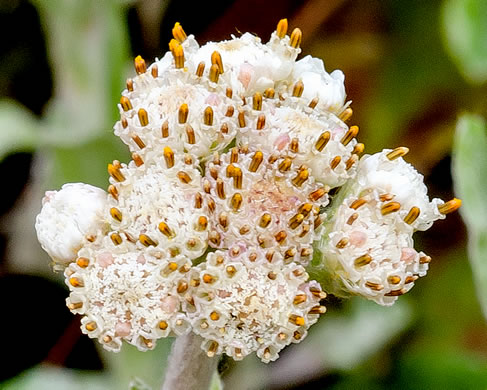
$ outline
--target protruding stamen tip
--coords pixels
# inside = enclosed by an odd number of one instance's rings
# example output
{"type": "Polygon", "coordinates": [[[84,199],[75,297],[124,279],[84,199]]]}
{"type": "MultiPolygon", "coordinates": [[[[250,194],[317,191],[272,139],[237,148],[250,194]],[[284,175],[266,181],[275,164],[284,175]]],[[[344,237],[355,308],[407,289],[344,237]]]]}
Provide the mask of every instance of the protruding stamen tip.
{"type": "Polygon", "coordinates": [[[189,113],[189,109],[188,104],[184,103],[180,106],[178,113],[178,121],[180,124],[184,124],[187,121],[189,113]]]}
{"type": "Polygon", "coordinates": [[[174,153],[170,147],[169,146],[165,146],[163,150],[163,154],[166,164],[167,168],[172,168],[174,165],[174,153]]]}
{"type": "Polygon", "coordinates": [[[457,198],[453,198],[453,199],[445,203],[438,206],[438,211],[442,214],[448,214],[453,212],[457,210],[461,207],[462,202],[461,200],[457,198]]]}
{"type": "Polygon", "coordinates": [[[389,202],[381,206],[381,214],[385,216],[386,215],[390,214],[399,210],[401,206],[400,203],[396,202],[389,202]]]}
{"type": "Polygon", "coordinates": [[[137,74],[142,74],[146,72],[147,68],[145,60],[139,55],[135,58],[134,63],[135,69],[137,74]]]}
{"type": "Polygon", "coordinates": [[[176,22],[172,30],[173,37],[179,42],[181,43],[185,41],[187,37],[187,36],[180,23],[178,22],[176,22]]]}
{"type": "Polygon", "coordinates": [[[291,34],[289,43],[291,47],[295,48],[299,48],[301,44],[302,38],[302,32],[299,28],[295,28],[291,34]]]}
{"type": "Polygon", "coordinates": [[[288,21],[285,17],[284,19],[282,19],[278,22],[276,30],[276,34],[280,39],[284,38],[287,33],[288,27],[288,21]]]}
{"type": "Polygon", "coordinates": [[[209,77],[210,81],[214,83],[217,83],[220,75],[219,67],[217,64],[213,64],[210,68],[209,77]]]}
{"type": "Polygon", "coordinates": [[[218,67],[219,74],[223,74],[224,70],[222,60],[221,54],[217,51],[214,51],[211,56],[211,61],[212,65],[217,65],[218,67]]]}
{"type": "Polygon", "coordinates": [[[145,234],[140,234],[139,236],[139,240],[141,243],[143,245],[147,247],[152,246],[157,246],[157,243],[148,236],[145,234]]]}
{"type": "Polygon", "coordinates": [[[341,140],[341,143],[346,146],[347,144],[351,142],[352,139],[356,137],[359,131],[359,130],[358,126],[351,126],[347,132],[343,137],[341,140]]]}
{"type": "Polygon", "coordinates": [[[345,122],[349,119],[350,119],[353,113],[353,112],[352,108],[348,107],[339,115],[339,118],[344,122],[345,122]]]}
{"type": "Polygon", "coordinates": [[[418,207],[414,206],[410,209],[410,211],[409,212],[404,219],[404,221],[405,223],[410,225],[418,218],[420,214],[420,210],[418,207]]]}
{"type": "Polygon", "coordinates": [[[398,147],[391,151],[392,152],[387,153],[386,157],[391,161],[404,156],[409,152],[409,148],[405,147],[398,147]]]}

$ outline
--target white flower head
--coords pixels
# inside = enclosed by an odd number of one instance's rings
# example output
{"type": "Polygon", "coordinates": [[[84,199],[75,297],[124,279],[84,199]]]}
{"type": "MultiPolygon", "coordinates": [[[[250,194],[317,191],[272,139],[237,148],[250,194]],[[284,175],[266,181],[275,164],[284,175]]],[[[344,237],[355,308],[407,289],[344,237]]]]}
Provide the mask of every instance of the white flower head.
{"type": "Polygon", "coordinates": [[[54,268],[60,270],[76,259],[77,252],[87,240],[92,240],[103,230],[105,223],[103,216],[107,199],[107,193],[101,189],[87,184],[77,183],[64,184],[60,191],[47,191],[42,201],[42,209],[36,220],[36,228],[38,239],[43,249],[47,252],[54,262],[54,268]]]}
{"type": "Polygon", "coordinates": [[[169,147],[165,147],[163,153],[165,159],[151,165],[143,163],[138,166],[133,160],[128,166],[124,164],[109,166],[112,173],[110,191],[111,195],[108,206],[107,215],[112,231],[123,239],[137,243],[138,248],[149,247],[174,254],[181,254],[190,259],[195,259],[202,255],[207,247],[208,234],[206,229],[208,217],[202,208],[200,189],[201,174],[195,166],[197,159],[187,154],[175,154],[169,147]]]}
{"type": "Polygon", "coordinates": [[[276,262],[283,261],[287,263],[293,261],[306,265],[312,256],[312,242],[318,238],[323,215],[320,215],[321,207],[328,204],[327,188],[320,184],[314,182],[311,170],[304,165],[297,165],[291,157],[281,158],[256,150],[233,148],[230,152],[207,163],[206,176],[203,180],[203,186],[209,218],[209,244],[215,248],[231,248],[235,251],[244,252],[250,247],[259,247],[267,250],[268,261],[276,262]]]}
{"type": "Polygon", "coordinates": [[[252,263],[244,256],[232,256],[229,251],[217,251],[208,255],[207,261],[194,268],[188,275],[190,285],[195,286],[186,293],[185,306],[194,332],[205,338],[202,347],[211,356],[224,352],[236,360],[240,360],[254,351],[265,363],[277,359],[279,351],[292,342],[298,342],[306,336],[307,330],[325,311],[325,307],[320,305],[320,299],[326,297],[317,282],[307,283],[308,276],[301,266],[294,264],[279,266],[269,264],[263,256],[252,263]]]}
{"type": "Polygon", "coordinates": [[[180,309],[180,298],[177,292],[177,283],[191,269],[191,264],[182,256],[171,258],[162,257],[160,252],[144,252],[133,249],[122,253],[117,253],[110,242],[105,242],[104,245],[93,244],[80,250],[76,261],[65,270],[66,283],[72,292],[67,300],[67,306],[72,312],[83,315],[81,328],[84,333],[93,338],[97,338],[106,349],[116,352],[120,350],[123,340],[134,345],[140,350],[154,349],[157,338],[186,333],[190,328],[185,315],[180,309]]]}
{"type": "Polygon", "coordinates": [[[334,208],[329,214],[334,216],[326,223],[325,232],[319,247],[322,254],[323,270],[328,276],[328,290],[344,297],[351,294],[360,295],[384,305],[393,304],[397,297],[409,291],[417,278],[426,275],[430,257],[418,252],[414,249],[412,235],[415,230],[425,230],[430,227],[434,220],[444,218],[441,206],[444,202],[438,199],[429,200],[422,176],[401,158],[407,151],[406,147],[393,150],[386,150],[373,156],[365,156],[359,163],[356,179],[349,182],[338,194],[334,208]]]}

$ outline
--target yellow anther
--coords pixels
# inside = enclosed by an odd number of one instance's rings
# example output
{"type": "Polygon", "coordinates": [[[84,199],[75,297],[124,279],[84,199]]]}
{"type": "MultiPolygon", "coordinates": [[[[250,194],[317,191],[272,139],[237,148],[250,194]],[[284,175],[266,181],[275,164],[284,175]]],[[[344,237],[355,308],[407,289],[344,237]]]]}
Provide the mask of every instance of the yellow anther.
{"type": "Polygon", "coordinates": [[[132,138],[136,145],[141,149],[145,148],[146,146],[142,139],[137,135],[133,135],[132,138]]]}
{"type": "Polygon", "coordinates": [[[119,222],[123,221],[122,220],[122,214],[119,209],[115,208],[117,207],[112,207],[110,210],[110,214],[112,217],[114,219],[119,222]]]}
{"type": "Polygon", "coordinates": [[[178,45],[174,47],[173,55],[176,69],[183,69],[184,67],[185,58],[184,57],[184,51],[182,46],[178,44],[178,45]]]}
{"type": "Polygon", "coordinates": [[[212,341],[208,348],[207,352],[207,356],[211,358],[214,357],[218,348],[218,343],[214,341],[212,341]]]}
{"type": "Polygon", "coordinates": [[[283,173],[289,170],[292,164],[292,159],[288,157],[285,157],[279,165],[278,167],[279,171],[283,173]]]}
{"type": "Polygon", "coordinates": [[[306,302],[307,298],[306,294],[297,294],[294,298],[293,303],[294,305],[298,305],[302,303],[306,302]]]}
{"type": "Polygon", "coordinates": [[[80,257],[76,260],[76,264],[81,268],[86,268],[89,264],[90,263],[88,258],[84,257],[80,257]]]}
{"type": "Polygon", "coordinates": [[[400,157],[402,157],[406,155],[409,151],[410,150],[406,147],[398,147],[391,151],[392,152],[387,153],[386,157],[391,161],[392,161],[400,157]]]}
{"type": "Polygon", "coordinates": [[[303,326],[305,325],[305,321],[304,317],[299,316],[294,314],[293,314],[289,316],[289,322],[290,322],[298,326],[303,326]]]}
{"type": "Polygon", "coordinates": [[[223,229],[226,229],[228,226],[229,222],[228,218],[228,214],[224,212],[223,212],[219,214],[218,220],[221,227],[222,225],[223,229]]]}
{"type": "Polygon", "coordinates": [[[219,71],[219,67],[217,64],[213,64],[210,68],[209,75],[210,82],[217,83],[219,78],[220,73],[219,71]]]}
{"type": "Polygon", "coordinates": [[[282,244],[285,240],[287,237],[287,233],[284,231],[279,231],[275,236],[275,240],[280,244],[282,244]]]}
{"type": "Polygon", "coordinates": [[[296,215],[292,217],[289,221],[289,226],[291,229],[295,229],[303,222],[304,218],[305,218],[303,214],[296,214],[296,215]]]}
{"type": "Polygon", "coordinates": [[[299,142],[298,138],[293,138],[290,143],[289,148],[293,153],[298,153],[299,147],[299,142]]]}
{"type": "Polygon", "coordinates": [[[208,220],[207,217],[203,216],[200,216],[198,219],[198,221],[197,225],[199,226],[196,228],[200,231],[202,231],[206,230],[208,224],[208,220]]]}
{"type": "Polygon", "coordinates": [[[352,225],[354,221],[358,218],[358,213],[353,213],[348,219],[346,223],[349,225],[352,225]]]}
{"type": "Polygon", "coordinates": [[[303,203],[298,209],[298,213],[302,214],[305,217],[307,217],[311,210],[312,210],[313,206],[311,203],[303,203]]]}
{"type": "Polygon", "coordinates": [[[111,234],[110,237],[112,241],[115,245],[120,245],[122,243],[122,239],[120,235],[119,234],[114,232],[114,233],[111,234]]]}
{"type": "Polygon", "coordinates": [[[146,110],[142,108],[140,110],[139,108],[138,115],[139,121],[142,127],[143,126],[147,126],[149,122],[148,114],[146,110]]]}
{"type": "Polygon", "coordinates": [[[212,106],[207,106],[204,112],[204,124],[208,126],[212,126],[213,124],[213,118],[214,114],[213,113],[213,109],[210,107],[212,106]]]}
{"type": "Polygon", "coordinates": [[[174,165],[174,153],[170,147],[169,146],[165,146],[163,150],[163,154],[166,164],[167,168],[172,168],[174,165]]]}
{"type": "Polygon", "coordinates": [[[180,107],[178,111],[178,121],[180,124],[184,124],[187,121],[189,113],[189,108],[187,104],[185,103],[183,103],[180,107]]]}
{"type": "Polygon", "coordinates": [[[293,88],[292,96],[295,97],[301,97],[303,93],[304,89],[304,85],[302,81],[300,80],[297,82],[296,82],[293,88]]]}
{"type": "Polygon", "coordinates": [[[264,128],[266,120],[265,114],[260,114],[258,117],[256,124],[256,129],[258,130],[262,130],[264,128]]]}
{"type": "Polygon", "coordinates": [[[180,171],[177,174],[177,175],[179,179],[183,184],[187,184],[191,182],[191,178],[186,172],[180,171]]]}
{"type": "Polygon", "coordinates": [[[194,206],[196,209],[202,208],[203,198],[201,194],[200,193],[196,193],[195,197],[195,201],[194,206]]]}
{"type": "Polygon", "coordinates": [[[393,290],[383,295],[388,296],[392,296],[392,297],[404,295],[408,291],[405,289],[400,289],[398,290],[393,290]]]}
{"type": "Polygon", "coordinates": [[[240,110],[239,109],[238,118],[238,124],[240,128],[242,128],[246,126],[245,114],[244,111],[240,110]]]}
{"type": "Polygon", "coordinates": [[[342,138],[340,142],[344,145],[348,145],[348,143],[350,143],[352,139],[356,137],[359,131],[359,130],[358,126],[351,126],[347,132],[342,138]]]}
{"type": "Polygon", "coordinates": [[[135,58],[134,63],[135,69],[137,74],[140,74],[138,75],[145,73],[147,69],[145,60],[144,60],[140,55],[135,58]]]}
{"type": "Polygon", "coordinates": [[[396,202],[389,202],[381,206],[381,214],[385,216],[386,215],[390,214],[399,210],[401,206],[400,203],[396,202]]]}
{"type": "Polygon", "coordinates": [[[161,127],[161,134],[162,138],[167,138],[169,135],[169,127],[168,120],[165,120],[161,127]]]}
{"type": "Polygon", "coordinates": [[[326,131],[321,134],[315,144],[316,149],[321,152],[327,144],[329,142],[331,135],[329,131],[326,131]]]}
{"type": "Polygon", "coordinates": [[[182,280],[178,283],[177,287],[177,291],[180,295],[181,294],[187,291],[189,287],[188,283],[186,281],[182,280]]]}
{"type": "Polygon", "coordinates": [[[317,97],[313,98],[310,102],[308,106],[309,108],[314,109],[317,105],[319,101],[319,99],[320,98],[317,97]]]}
{"type": "Polygon", "coordinates": [[[222,60],[221,54],[217,51],[214,51],[211,56],[211,61],[212,65],[216,65],[218,66],[218,70],[220,74],[223,74],[224,70],[222,60]]]}
{"type": "Polygon", "coordinates": [[[417,275],[410,275],[412,276],[407,276],[404,283],[407,284],[413,283],[415,281],[419,278],[417,275]]]}
{"type": "Polygon", "coordinates": [[[170,50],[173,55],[174,55],[175,48],[180,45],[178,41],[175,39],[171,39],[168,45],[170,50]]]}
{"type": "Polygon", "coordinates": [[[225,194],[224,183],[222,179],[220,178],[219,177],[216,181],[216,192],[219,198],[221,199],[225,199],[226,195],[225,194]]]}
{"type": "Polygon", "coordinates": [[[276,273],[272,271],[270,271],[267,276],[268,276],[269,279],[274,280],[277,278],[277,273],[276,273]]]}
{"type": "Polygon", "coordinates": [[[316,202],[326,194],[326,192],[324,188],[320,188],[310,193],[309,196],[308,196],[311,201],[316,202]]]}
{"type": "Polygon", "coordinates": [[[367,202],[364,198],[360,198],[356,200],[355,200],[349,207],[355,210],[356,210],[360,207],[367,203],[367,202]]]}
{"type": "Polygon", "coordinates": [[[187,143],[191,145],[195,144],[196,143],[195,134],[193,127],[189,124],[187,124],[185,130],[187,138],[187,143]]]}
{"type": "Polygon", "coordinates": [[[354,260],[354,264],[356,267],[360,267],[364,266],[368,264],[372,261],[372,257],[369,254],[365,254],[359,257],[354,260]]]}
{"type": "Polygon", "coordinates": [[[172,30],[173,37],[179,42],[181,43],[185,41],[187,37],[187,36],[179,22],[176,22],[172,30]]]}
{"type": "Polygon", "coordinates": [[[324,306],[318,305],[313,307],[312,307],[308,313],[309,314],[316,314],[320,315],[326,313],[326,307],[324,306]]]}
{"type": "Polygon", "coordinates": [[[233,95],[233,91],[232,88],[228,87],[226,89],[226,98],[227,96],[230,100],[231,99],[233,95]]]}
{"type": "Polygon", "coordinates": [[[364,149],[364,144],[362,143],[357,143],[354,148],[352,152],[354,154],[359,155],[363,153],[364,149]]]}
{"type": "Polygon", "coordinates": [[[121,120],[121,124],[124,129],[128,127],[128,122],[126,118],[122,118],[121,120]]]}
{"type": "Polygon", "coordinates": [[[174,237],[175,234],[174,233],[170,228],[166,222],[163,221],[159,223],[158,227],[159,231],[167,237],[170,238],[174,237]]]}
{"type": "Polygon", "coordinates": [[[353,112],[352,108],[348,107],[339,115],[339,118],[344,122],[345,122],[350,119],[353,113],[353,112]]]}
{"type": "Polygon", "coordinates": [[[158,76],[158,68],[157,64],[153,64],[151,68],[151,74],[153,78],[157,78],[158,76]]]}
{"type": "Polygon", "coordinates": [[[346,170],[348,171],[358,160],[358,156],[356,154],[352,154],[350,158],[346,161],[345,166],[346,170]]]}
{"type": "Polygon", "coordinates": [[[265,228],[268,226],[272,219],[271,215],[267,213],[263,214],[259,221],[259,226],[263,228],[265,228]]]}
{"type": "Polygon", "coordinates": [[[195,73],[197,77],[202,77],[204,73],[205,65],[204,61],[201,61],[198,65],[195,73]]]}
{"type": "Polygon", "coordinates": [[[256,92],[253,97],[253,110],[258,110],[259,112],[262,108],[262,95],[260,92],[256,92]]]}
{"type": "Polygon", "coordinates": [[[410,209],[410,211],[409,212],[404,219],[404,221],[405,223],[410,225],[418,218],[420,214],[420,210],[418,207],[414,206],[410,209]]]}
{"type": "Polygon", "coordinates": [[[211,231],[209,234],[209,241],[215,245],[215,246],[219,246],[221,242],[221,238],[220,234],[216,231],[211,231]]]}
{"type": "MultiPolygon", "coordinates": [[[[236,163],[238,162],[238,158],[239,150],[237,147],[233,147],[235,148],[232,148],[230,152],[231,152],[230,157],[230,162],[231,164],[236,163]]],[[[234,167],[232,173],[232,177],[235,173],[235,171],[236,167],[234,167]]]]}
{"type": "Polygon", "coordinates": [[[296,255],[297,251],[294,247],[292,247],[285,251],[284,255],[284,259],[287,260],[292,258],[296,255]]]}
{"type": "Polygon", "coordinates": [[[301,44],[302,38],[302,32],[299,28],[295,28],[292,32],[290,37],[290,41],[289,43],[291,47],[295,48],[299,48],[301,44]]]}
{"type": "Polygon", "coordinates": [[[234,113],[234,106],[230,106],[232,105],[228,106],[227,110],[225,114],[226,117],[232,117],[234,113]]]}
{"type": "Polygon", "coordinates": [[[168,327],[169,326],[167,322],[165,321],[160,321],[158,325],[161,330],[166,330],[168,327]]]}
{"type": "Polygon", "coordinates": [[[425,256],[421,256],[419,260],[419,263],[422,264],[427,264],[431,262],[432,258],[430,256],[426,255],[425,256]]]}
{"type": "Polygon", "coordinates": [[[272,88],[267,88],[264,92],[264,97],[270,99],[274,98],[275,96],[275,90],[272,88]]]}
{"type": "Polygon", "coordinates": [[[365,286],[375,291],[380,291],[384,289],[384,286],[378,283],[374,283],[374,282],[367,281],[365,284],[365,286]]]}
{"type": "Polygon", "coordinates": [[[74,287],[83,287],[84,285],[83,280],[82,280],[79,278],[75,277],[71,277],[69,280],[69,283],[74,287]]]}
{"type": "Polygon", "coordinates": [[[116,187],[112,184],[111,183],[108,187],[108,191],[113,198],[113,199],[118,200],[118,192],[117,187],[116,187]]]}
{"type": "Polygon", "coordinates": [[[276,34],[280,39],[284,38],[287,33],[288,27],[288,22],[286,18],[282,19],[278,22],[276,30],[276,34]]]}
{"type": "Polygon", "coordinates": [[[83,303],[81,302],[77,302],[75,303],[70,303],[67,305],[68,309],[72,311],[72,310],[76,310],[81,308],[83,305],[83,303]]]}
{"type": "Polygon", "coordinates": [[[343,238],[337,242],[336,246],[338,249],[342,249],[346,247],[348,245],[349,241],[349,239],[345,237],[343,238]]]}
{"type": "Polygon", "coordinates": [[[243,178],[242,171],[239,167],[235,167],[234,171],[233,172],[233,176],[234,188],[236,189],[240,189],[242,188],[243,178]]]}
{"type": "Polygon", "coordinates": [[[312,250],[309,248],[303,248],[300,253],[300,256],[304,258],[310,256],[312,254],[312,250]]]}
{"type": "Polygon", "coordinates": [[[143,245],[147,247],[152,246],[157,246],[157,242],[156,242],[150,238],[150,237],[145,234],[140,234],[139,236],[139,240],[141,243],[143,245]]]}
{"type": "Polygon", "coordinates": [[[312,286],[314,287],[310,287],[309,290],[312,295],[320,299],[325,299],[327,295],[327,294],[320,289],[321,288],[316,287],[312,286]]]}
{"type": "Polygon", "coordinates": [[[453,212],[459,209],[462,203],[463,202],[459,199],[455,198],[445,203],[438,206],[438,211],[442,214],[448,214],[453,212]]]}
{"type": "Polygon", "coordinates": [[[401,281],[401,277],[397,275],[392,275],[387,278],[387,279],[390,284],[399,284],[401,281]]]}
{"type": "Polygon", "coordinates": [[[213,283],[217,279],[211,275],[207,273],[205,273],[202,278],[203,282],[209,284],[213,283]]]}
{"type": "Polygon", "coordinates": [[[292,179],[292,182],[294,186],[299,187],[307,180],[309,176],[309,172],[307,169],[303,169],[298,173],[296,177],[292,179]]]}
{"type": "Polygon", "coordinates": [[[220,314],[215,311],[214,311],[210,313],[210,319],[213,321],[218,321],[220,318],[220,314]]]}
{"type": "Polygon", "coordinates": [[[232,208],[234,211],[238,211],[242,203],[242,201],[243,199],[241,194],[240,193],[236,193],[232,196],[231,200],[231,204],[232,208]]]}
{"type": "Polygon", "coordinates": [[[260,151],[256,151],[253,157],[249,166],[249,171],[252,172],[256,172],[263,160],[263,153],[260,151]]]}
{"type": "Polygon", "coordinates": [[[140,167],[144,162],[140,155],[134,152],[131,156],[133,160],[137,167],[140,167]]]}
{"type": "Polygon", "coordinates": [[[131,102],[128,97],[122,96],[120,100],[120,102],[121,106],[124,111],[128,111],[132,109],[133,108],[131,102]]]}
{"type": "Polygon", "coordinates": [[[88,332],[91,332],[97,329],[97,324],[93,321],[86,323],[85,328],[88,332]]]}
{"type": "Polygon", "coordinates": [[[126,81],[126,85],[127,89],[129,92],[133,92],[134,88],[133,81],[132,79],[127,79],[126,81]]]}

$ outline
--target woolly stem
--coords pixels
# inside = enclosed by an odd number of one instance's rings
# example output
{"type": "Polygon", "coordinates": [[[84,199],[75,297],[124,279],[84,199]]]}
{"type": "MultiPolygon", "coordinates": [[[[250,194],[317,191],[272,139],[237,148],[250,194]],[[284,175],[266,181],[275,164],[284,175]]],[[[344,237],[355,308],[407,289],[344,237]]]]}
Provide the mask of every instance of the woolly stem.
{"type": "Polygon", "coordinates": [[[177,337],[173,345],[168,361],[168,365],[162,390],[187,390],[196,389],[207,390],[210,385],[212,377],[217,367],[218,361],[218,357],[209,358],[200,346],[202,341],[200,337],[192,333],[186,335],[177,337]]]}

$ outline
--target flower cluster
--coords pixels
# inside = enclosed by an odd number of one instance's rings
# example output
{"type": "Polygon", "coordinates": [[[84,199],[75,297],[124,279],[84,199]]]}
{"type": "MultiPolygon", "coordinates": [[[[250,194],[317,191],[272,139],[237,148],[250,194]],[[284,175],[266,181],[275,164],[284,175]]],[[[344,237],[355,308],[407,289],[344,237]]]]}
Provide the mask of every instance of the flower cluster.
{"type": "Polygon", "coordinates": [[[353,113],[345,101],[344,77],[340,70],[327,74],[321,61],[309,56],[299,60],[301,32],[297,27],[287,36],[287,20],[281,20],[267,44],[249,33],[221,42],[211,42],[201,46],[176,23],[168,53],[148,67],[141,57],[135,58],[136,77],[128,80],[119,103],[121,118],[114,126],[115,133],[130,149],[133,159],[127,164],[115,161],[107,165],[110,183],[107,192],[85,184],[66,184],[59,192],[47,191],[36,225],[40,243],[53,260],[54,269],[63,270],[71,292],[66,304],[73,313],[82,315],[82,331],[112,351],[119,351],[124,340],[142,350],[153,349],[158,338],[194,332],[203,338],[202,348],[211,356],[225,353],[238,361],[254,351],[265,363],[276,359],[281,349],[304,338],[310,326],[327,310],[322,304],[326,291],[340,296],[359,295],[387,306],[411,288],[417,278],[426,274],[430,257],[414,249],[412,232],[429,228],[433,221],[458,208],[461,201],[429,200],[422,176],[402,159],[408,149],[399,148],[360,158],[365,146],[355,140],[359,129],[346,123],[353,113]],[[314,275],[318,272],[321,285],[306,273],[312,258],[314,275]]]}

